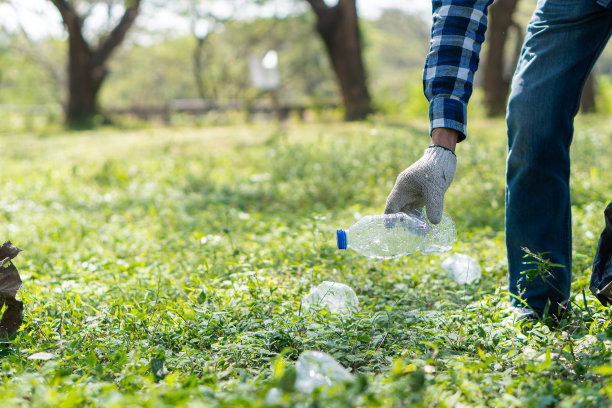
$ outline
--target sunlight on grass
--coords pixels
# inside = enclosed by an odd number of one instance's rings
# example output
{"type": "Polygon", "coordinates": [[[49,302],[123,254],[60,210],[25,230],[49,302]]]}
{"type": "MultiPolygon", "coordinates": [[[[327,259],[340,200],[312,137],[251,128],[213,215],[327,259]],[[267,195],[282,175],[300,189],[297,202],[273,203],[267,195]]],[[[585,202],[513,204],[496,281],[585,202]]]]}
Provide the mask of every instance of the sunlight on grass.
{"type": "Polygon", "coordinates": [[[456,406],[460,404],[487,406],[592,406],[606,404],[611,387],[609,310],[601,307],[587,291],[590,265],[612,187],[612,135],[609,118],[593,116],[578,121],[573,153],[573,190],[575,243],[574,302],[589,306],[576,311],[578,316],[558,330],[537,322],[528,327],[504,322],[506,265],[503,236],[506,139],[503,120],[472,121],[468,140],[458,147],[459,164],[456,178],[447,195],[445,209],[457,222],[458,238],[454,250],[476,258],[484,270],[481,282],[470,286],[459,286],[446,277],[439,264],[450,254],[409,256],[392,261],[375,261],[335,249],[335,228],[347,228],[362,216],[381,212],[397,173],[418,158],[429,142],[426,125],[374,119],[370,122],[233,126],[202,128],[156,128],[4,137],[0,235],[25,250],[15,261],[25,282],[19,296],[25,305],[24,324],[15,342],[3,351],[0,390],[1,406],[169,406],[265,406],[266,393],[274,386],[284,391],[277,405],[334,406],[456,406]],[[305,396],[286,387],[285,371],[303,350],[324,350],[359,376],[357,384],[343,384],[305,396]],[[300,301],[312,287],[326,280],[349,284],[359,296],[360,312],[346,317],[300,311],[300,301]],[[58,357],[49,361],[26,360],[34,352],[51,352],[58,357]]]}

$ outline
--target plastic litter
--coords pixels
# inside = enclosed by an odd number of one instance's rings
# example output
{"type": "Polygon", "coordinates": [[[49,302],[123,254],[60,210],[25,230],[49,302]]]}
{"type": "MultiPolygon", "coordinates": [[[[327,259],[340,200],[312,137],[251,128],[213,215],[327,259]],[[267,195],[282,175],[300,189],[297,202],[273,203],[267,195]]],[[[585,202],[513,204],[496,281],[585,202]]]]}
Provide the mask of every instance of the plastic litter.
{"type": "Polygon", "coordinates": [[[265,399],[265,404],[274,406],[275,405],[282,405],[283,401],[282,396],[282,392],[279,388],[273,387],[267,393],[265,399]]]}
{"type": "Polygon", "coordinates": [[[481,277],[481,268],[477,261],[471,257],[467,255],[459,253],[456,253],[451,256],[442,262],[441,266],[455,282],[462,284],[470,284],[480,279],[481,277]]]}
{"type": "Polygon", "coordinates": [[[436,224],[431,224],[423,212],[415,211],[414,213],[421,219],[427,223],[426,234],[423,238],[419,252],[426,254],[440,253],[449,251],[453,248],[457,235],[455,224],[451,216],[446,213],[443,213],[440,223],[436,224]]]}
{"type": "Polygon", "coordinates": [[[347,230],[337,229],[337,242],[339,250],[350,248],[367,257],[381,259],[390,259],[414,253],[418,251],[424,254],[444,252],[452,249],[456,238],[456,228],[452,218],[444,212],[441,222],[436,225],[430,223],[421,211],[415,211],[409,214],[401,213],[367,216],[361,219],[347,230]]]}
{"type": "Polygon", "coordinates": [[[46,352],[38,352],[33,354],[28,357],[29,360],[40,360],[44,361],[54,359],[58,357],[54,354],[46,352]]]}
{"type": "Polygon", "coordinates": [[[315,351],[304,351],[298,358],[296,365],[296,376],[295,389],[301,393],[309,394],[316,388],[320,386],[328,387],[341,382],[352,381],[356,378],[351,373],[327,353],[315,351]]]}
{"type": "Polygon", "coordinates": [[[349,314],[358,310],[359,305],[357,297],[354,291],[347,285],[341,283],[325,281],[312,289],[302,300],[302,308],[307,311],[312,305],[316,305],[327,308],[332,314],[349,314]]]}

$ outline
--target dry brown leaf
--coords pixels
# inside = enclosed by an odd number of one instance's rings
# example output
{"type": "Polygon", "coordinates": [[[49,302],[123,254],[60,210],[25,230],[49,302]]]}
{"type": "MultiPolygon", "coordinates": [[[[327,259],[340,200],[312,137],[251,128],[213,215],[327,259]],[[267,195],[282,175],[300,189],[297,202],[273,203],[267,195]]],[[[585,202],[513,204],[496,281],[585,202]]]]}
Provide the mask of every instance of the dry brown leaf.
{"type": "Polygon", "coordinates": [[[23,302],[16,300],[16,296],[21,286],[22,282],[16,267],[11,261],[16,256],[22,251],[13,245],[9,240],[0,247],[0,312],[3,311],[0,321],[0,342],[6,342],[13,336],[22,324],[22,320],[23,302]]]}

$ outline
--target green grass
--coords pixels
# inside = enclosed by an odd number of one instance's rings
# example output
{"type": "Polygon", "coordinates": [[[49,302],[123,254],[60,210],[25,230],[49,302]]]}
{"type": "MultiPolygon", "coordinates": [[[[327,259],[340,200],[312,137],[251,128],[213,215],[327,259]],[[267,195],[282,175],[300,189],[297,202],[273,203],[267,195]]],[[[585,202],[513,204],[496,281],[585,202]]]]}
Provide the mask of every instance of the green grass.
{"type": "Polygon", "coordinates": [[[335,228],[348,227],[363,215],[380,213],[398,172],[418,158],[428,142],[424,123],[391,123],[380,119],[358,124],[291,124],[282,129],[261,125],[202,128],[164,128],[33,135],[2,136],[3,153],[0,204],[0,239],[8,239],[24,250],[15,260],[25,283],[18,297],[25,302],[24,325],[0,362],[0,406],[49,407],[98,406],[111,407],[264,407],[266,394],[273,386],[283,390],[281,406],[408,406],[599,406],[609,403],[612,384],[610,309],[601,308],[587,289],[593,253],[603,222],[603,210],[612,193],[612,120],[602,117],[580,118],[573,147],[574,300],[579,306],[576,318],[555,330],[540,322],[529,326],[504,324],[502,310],[507,304],[505,246],[503,240],[505,133],[503,121],[474,121],[469,139],[458,147],[459,165],[455,181],[447,195],[446,210],[457,222],[458,238],[454,251],[473,255],[484,268],[481,283],[464,288],[447,279],[439,264],[450,254],[409,256],[392,261],[376,261],[335,249],[335,228]],[[359,377],[355,384],[342,384],[307,395],[292,391],[287,379],[297,356],[304,350],[325,350],[359,377]],[[356,290],[361,312],[347,317],[301,311],[300,299],[322,280],[344,282],[356,290]],[[41,350],[58,356],[47,362],[26,359],[41,350]]]}

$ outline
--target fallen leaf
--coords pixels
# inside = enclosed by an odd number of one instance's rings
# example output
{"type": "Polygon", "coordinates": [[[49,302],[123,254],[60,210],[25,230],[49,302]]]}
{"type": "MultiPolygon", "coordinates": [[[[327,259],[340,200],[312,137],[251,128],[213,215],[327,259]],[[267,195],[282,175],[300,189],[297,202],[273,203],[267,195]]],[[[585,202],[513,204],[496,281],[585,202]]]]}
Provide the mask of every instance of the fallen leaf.
{"type": "Polygon", "coordinates": [[[0,296],[0,311],[5,310],[0,321],[0,342],[7,342],[18,330],[22,323],[23,302],[17,300],[0,296]]]}
{"type": "Polygon", "coordinates": [[[15,298],[17,293],[21,286],[22,282],[17,270],[15,266],[12,264],[11,259],[18,255],[21,250],[17,248],[7,240],[0,248],[0,296],[11,298],[15,298]]]}
{"type": "Polygon", "coordinates": [[[0,312],[3,312],[0,321],[0,342],[7,342],[17,331],[22,323],[22,319],[23,303],[15,298],[22,284],[22,281],[16,267],[11,261],[16,256],[22,251],[13,245],[9,240],[0,247],[0,312]]]}
{"type": "Polygon", "coordinates": [[[0,258],[8,258],[12,259],[16,257],[22,250],[13,245],[10,241],[6,241],[0,248],[0,258]]]}

